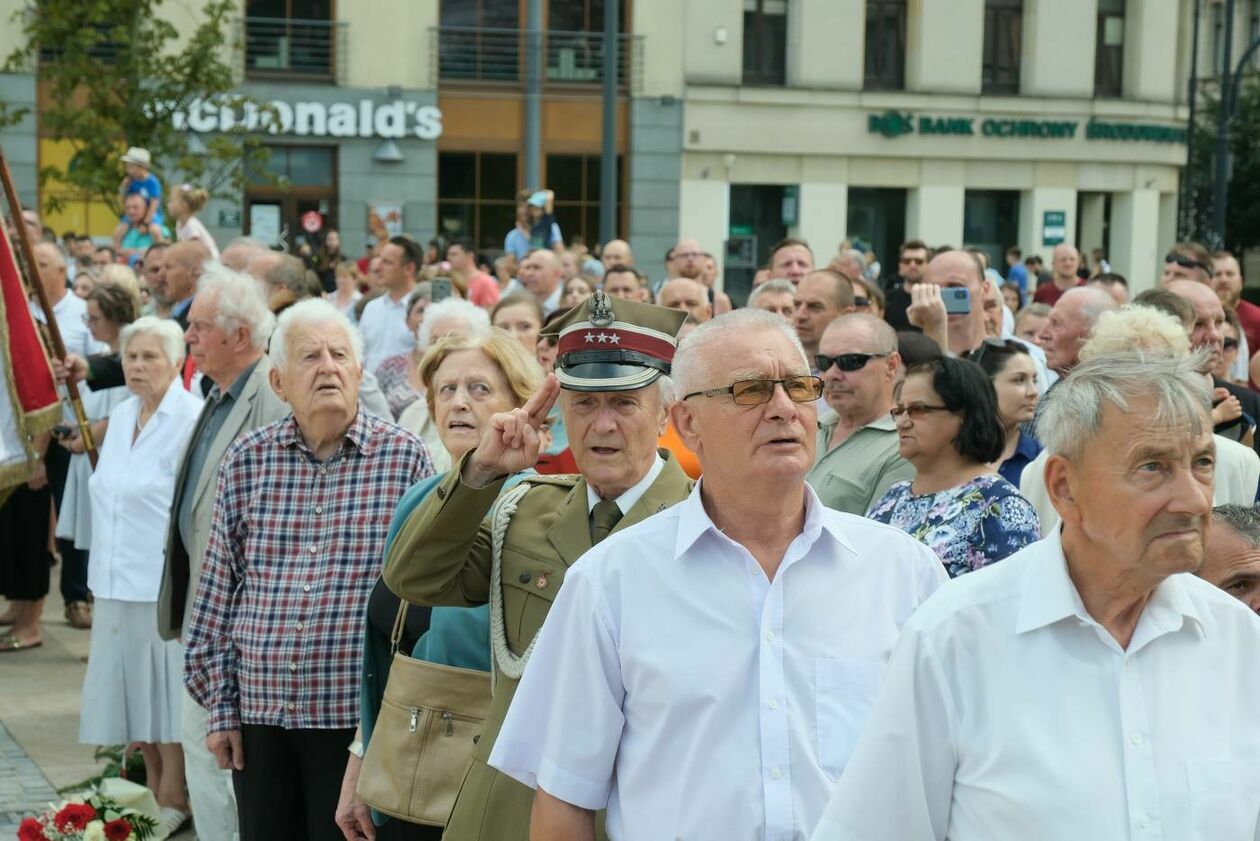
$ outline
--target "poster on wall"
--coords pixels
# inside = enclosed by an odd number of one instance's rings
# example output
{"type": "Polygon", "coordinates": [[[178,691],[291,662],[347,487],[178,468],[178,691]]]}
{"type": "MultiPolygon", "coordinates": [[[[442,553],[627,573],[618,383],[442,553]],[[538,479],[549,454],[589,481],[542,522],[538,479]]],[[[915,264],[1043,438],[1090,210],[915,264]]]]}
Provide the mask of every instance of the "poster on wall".
{"type": "Polygon", "coordinates": [[[271,204],[256,204],[250,206],[250,236],[258,241],[268,245],[273,245],[278,243],[280,239],[281,223],[281,209],[279,205],[271,204]]]}
{"type": "Polygon", "coordinates": [[[380,241],[403,234],[403,209],[401,201],[374,201],[369,203],[368,212],[368,232],[380,241]]]}

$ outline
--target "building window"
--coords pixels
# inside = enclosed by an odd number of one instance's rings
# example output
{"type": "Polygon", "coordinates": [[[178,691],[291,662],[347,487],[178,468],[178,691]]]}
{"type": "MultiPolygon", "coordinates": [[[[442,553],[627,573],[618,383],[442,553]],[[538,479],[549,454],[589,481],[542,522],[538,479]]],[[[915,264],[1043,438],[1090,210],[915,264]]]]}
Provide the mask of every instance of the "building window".
{"type": "Polygon", "coordinates": [[[1098,0],[1098,8],[1096,44],[1095,97],[1118,97],[1122,96],[1123,78],[1125,12],[1125,0],[1098,0]]]}
{"type": "Polygon", "coordinates": [[[787,0],[744,0],[743,31],[743,83],[755,85],[785,85],[787,0]]]}
{"type": "Polygon", "coordinates": [[[331,4],[326,0],[247,0],[245,15],[245,54],[247,74],[253,78],[296,76],[306,78],[332,79],[336,73],[338,38],[338,26],[332,21],[331,4]]]}
{"type": "Polygon", "coordinates": [[[470,237],[480,250],[498,250],[503,248],[505,237],[515,225],[515,194],[517,187],[517,156],[513,154],[500,154],[469,152],[440,152],[438,158],[438,230],[445,238],[470,237]]]}
{"type": "Polygon", "coordinates": [[[977,248],[986,253],[992,266],[1002,266],[1006,249],[1018,243],[1020,193],[1016,191],[988,190],[967,190],[965,194],[963,239],[967,246],[977,248]]]}
{"type": "Polygon", "coordinates": [[[520,29],[524,25],[522,7],[517,0],[442,0],[440,7],[439,51],[439,71],[441,79],[458,79],[513,82],[524,77],[521,53],[522,42],[520,29]]]}
{"type": "Polygon", "coordinates": [[[903,90],[905,85],[906,31],[907,7],[906,0],[868,0],[866,8],[865,64],[864,88],[868,90],[903,90]]]}
{"type": "Polygon", "coordinates": [[[284,244],[291,248],[306,243],[316,247],[329,227],[337,227],[337,149],[327,146],[266,146],[266,158],[247,175],[245,232],[270,246],[284,244]],[[320,217],[321,227],[314,235],[307,234],[302,224],[303,217],[313,211],[320,217]]]}
{"type": "MultiPolygon", "coordinates": [[[[554,211],[565,242],[569,242],[574,235],[581,235],[588,244],[600,241],[599,219],[600,207],[600,155],[565,155],[554,154],[546,156],[545,183],[555,194],[554,211]]],[[[619,155],[617,161],[618,202],[616,216],[619,230],[625,230],[624,222],[626,187],[624,177],[624,157],[619,155]]]]}
{"type": "Polygon", "coordinates": [[[986,0],[983,57],[982,93],[991,94],[1018,94],[1020,85],[1020,60],[1022,49],[1022,12],[1023,0],[986,0]]]}

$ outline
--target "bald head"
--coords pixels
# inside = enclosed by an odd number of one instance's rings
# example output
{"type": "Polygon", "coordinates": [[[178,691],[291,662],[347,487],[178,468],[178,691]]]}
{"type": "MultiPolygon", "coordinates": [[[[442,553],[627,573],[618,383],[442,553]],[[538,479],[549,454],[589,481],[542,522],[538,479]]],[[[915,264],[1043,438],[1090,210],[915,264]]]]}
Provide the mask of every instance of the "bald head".
{"type": "Polygon", "coordinates": [[[185,300],[193,295],[206,263],[212,258],[208,249],[199,241],[191,240],[177,243],[166,250],[164,257],[164,270],[162,279],[151,291],[165,305],[171,305],[185,300]]]}
{"type": "Polygon", "coordinates": [[[266,253],[267,249],[259,243],[243,240],[239,240],[230,244],[221,252],[220,261],[223,265],[239,273],[245,273],[251,260],[262,253],[266,253]]]}
{"type": "Polygon", "coordinates": [[[700,281],[704,271],[704,252],[697,240],[685,238],[679,240],[671,251],[672,275],[700,281]]]}
{"type": "Polygon", "coordinates": [[[166,261],[177,263],[190,269],[198,269],[211,259],[211,254],[204,244],[196,240],[186,240],[170,246],[166,252],[166,261]]]}
{"type": "Polygon", "coordinates": [[[65,260],[59,249],[51,243],[39,243],[34,246],[33,251],[42,287],[50,302],[54,304],[61,300],[67,292],[66,282],[67,272],[65,260]]]}
{"type": "Polygon", "coordinates": [[[248,260],[246,272],[260,282],[265,282],[268,273],[282,262],[283,254],[268,250],[256,253],[248,260]]]}
{"type": "Polygon", "coordinates": [[[677,278],[667,281],[662,287],[658,296],[659,305],[670,308],[686,311],[695,321],[703,323],[712,317],[712,308],[708,298],[708,288],[698,281],[687,278],[677,278]]]}
{"type": "Polygon", "coordinates": [[[1210,353],[1209,370],[1215,369],[1221,361],[1223,350],[1225,315],[1223,306],[1214,290],[1209,286],[1196,280],[1174,279],[1164,284],[1167,290],[1190,303],[1194,311],[1195,321],[1190,333],[1190,344],[1197,350],[1206,350],[1210,353]]]}
{"type": "Polygon", "coordinates": [[[549,249],[536,249],[528,254],[522,263],[519,272],[519,280],[532,295],[541,302],[546,301],[554,292],[559,285],[563,274],[563,269],[557,254],[549,249]]]}
{"type": "Polygon", "coordinates": [[[601,251],[601,259],[606,271],[617,265],[632,266],[634,259],[629,243],[619,238],[608,242],[601,251]]]}
{"type": "Polygon", "coordinates": [[[1045,351],[1047,365],[1061,375],[1065,375],[1079,363],[1080,349],[1088,339],[1099,317],[1105,312],[1117,309],[1115,301],[1109,293],[1096,287],[1073,287],[1063,293],[1052,309],[1038,337],[1038,343],[1045,351]]]}

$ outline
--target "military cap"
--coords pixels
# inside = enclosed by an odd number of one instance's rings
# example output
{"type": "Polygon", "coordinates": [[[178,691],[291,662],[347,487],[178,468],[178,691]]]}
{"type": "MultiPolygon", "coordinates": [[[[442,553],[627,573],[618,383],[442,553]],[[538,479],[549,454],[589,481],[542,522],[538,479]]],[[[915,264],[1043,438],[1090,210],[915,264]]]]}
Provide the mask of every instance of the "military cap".
{"type": "Polygon", "coordinates": [[[562,387],[569,390],[591,392],[624,391],[642,388],[668,374],[677,345],[677,334],[687,316],[684,311],[610,297],[600,290],[544,329],[544,335],[558,340],[555,373],[562,387]]]}

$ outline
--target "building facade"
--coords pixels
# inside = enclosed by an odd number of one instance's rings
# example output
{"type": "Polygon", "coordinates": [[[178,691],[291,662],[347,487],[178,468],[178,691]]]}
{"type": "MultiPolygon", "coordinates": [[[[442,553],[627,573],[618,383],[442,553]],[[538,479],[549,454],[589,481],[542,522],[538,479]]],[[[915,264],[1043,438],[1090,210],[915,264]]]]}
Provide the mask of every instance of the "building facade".
{"type": "MultiPolygon", "coordinates": [[[[646,270],[659,277],[664,253],[681,234],[695,238],[723,264],[726,288],[739,299],[774,241],[786,234],[805,237],[823,263],[846,238],[868,242],[890,269],[902,239],[982,247],[996,259],[1011,244],[1046,256],[1057,241],[1102,251],[1139,289],[1154,282],[1164,249],[1175,240],[1179,179],[1186,153],[1184,125],[1194,0],[621,0],[618,125],[619,226],[646,270]]],[[[515,192],[544,185],[554,190],[563,233],[598,239],[603,0],[543,0],[538,42],[525,33],[529,0],[250,0],[243,2],[232,53],[244,92],[275,105],[285,119],[267,139],[271,166],[287,186],[253,185],[242,196],[215,200],[202,217],[220,238],[241,234],[317,241],[330,226],[341,229],[348,253],[358,254],[375,218],[424,240],[436,234],[473,237],[481,248],[498,248],[511,225],[515,192]],[[540,185],[525,184],[525,58],[531,48],[542,51],[540,185]]],[[[26,190],[33,192],[36,166],[57,160],[57,146],[39,139],[36,119],[0,134],[26,190]]],[[[190,135],[205,135],[246,117],[205,106],[186,117],[190,135]]],[[[20,75],[0,76],[0,96],[36,101],[34,80],[20,75]]],[[[53,222],[53,227],[107,231],[85,211],[53,222]]],[[[1199,43],[1210,53],[1212,27],[1205,7],[1199,43]]]]}

